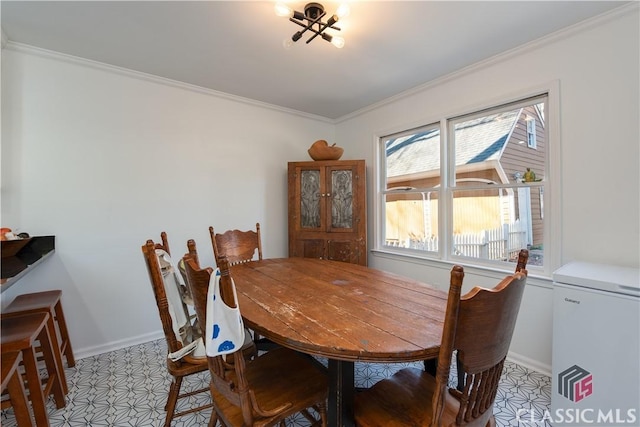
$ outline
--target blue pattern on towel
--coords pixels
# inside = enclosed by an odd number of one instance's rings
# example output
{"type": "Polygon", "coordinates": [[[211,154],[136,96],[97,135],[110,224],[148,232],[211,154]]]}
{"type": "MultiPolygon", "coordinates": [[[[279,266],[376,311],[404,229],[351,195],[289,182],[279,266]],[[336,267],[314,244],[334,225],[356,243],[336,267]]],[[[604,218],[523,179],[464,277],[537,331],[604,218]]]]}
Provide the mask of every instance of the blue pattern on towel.
{"type": "Polygon", "coordinates": [[[219,345],[218,350],[219,352],[224,351],[231,350],[235,348],[235,346],[232,341],[228,340],[225,341],[219,345]]]}

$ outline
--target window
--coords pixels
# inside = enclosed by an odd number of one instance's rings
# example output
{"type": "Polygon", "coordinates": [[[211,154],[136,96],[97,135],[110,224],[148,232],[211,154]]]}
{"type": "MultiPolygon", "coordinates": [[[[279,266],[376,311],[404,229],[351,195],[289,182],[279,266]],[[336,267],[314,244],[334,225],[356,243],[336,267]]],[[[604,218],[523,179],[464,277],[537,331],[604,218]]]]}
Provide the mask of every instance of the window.
{"type": "Polygon", "coordinates": [[[547,110],[547,94],[457,117],[447,117],[435,123],[380,138],[382,185],[379,192],[381,212],[379,247],[384,250],[415,256],[448,260],[463,258],[474,264],[504,264],[517,261],[517,254],[521,248],[530,248],[529,266],[544,266],[545,220],[543,194],[547,184],[547,132],[544,115],[547,110]]]}
{"type": "Polygon", "coordinates": [[[536,121],[534,117],[528,116],[527,117],[526,121],[527,129],[527,143],[528,147],[532,149],[536,149],[537,148],[536,141],[536,121]]]}

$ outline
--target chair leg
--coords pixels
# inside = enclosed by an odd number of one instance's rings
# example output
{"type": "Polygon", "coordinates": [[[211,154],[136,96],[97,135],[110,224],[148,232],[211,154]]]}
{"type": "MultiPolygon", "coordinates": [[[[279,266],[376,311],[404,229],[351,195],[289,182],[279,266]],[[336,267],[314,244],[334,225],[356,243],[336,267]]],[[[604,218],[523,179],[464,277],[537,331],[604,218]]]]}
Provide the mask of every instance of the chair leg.
{"type": "Polygon", "coordinates": [[[43,356],[49,377],[48,382],[50,383],[47,387],[47,395],[52,392],[57,409],[64,408],[66,404],[65,395],[65,389],[66,377],[64,377],[64,371],[60,372],[60,368],[61,362],[57,361],[56,356],[59,356],[58,349],[52,339],[49,332],[49,327],[45,326],[42,330],[38,338],[41,344],[43,356]]]}
{"type": "Polygon", "coordinates": [[[23,379],[19,371],[19,367],[22,360],[22,353],[16,352],[14,353],[7,353],[2,355],[2,392],[8,391],[8,400],[14,411],[15,417],[18,427],[33,427],[33,422],[29,410],[28,400],[25,389],[23,379]]]}
{"type": "Polygon", "coordinates": [[[60,300],[55,306],[56,322],[61,335],[61,348],[66,358],[68,367],[74,367],[76,363],[75,360],[70,340],[63,309],[60,300]]]}
{"type": "Polygon", "coordinates": [[[208,425],[208,427],[215,427],[217,423],[218,419],[218,416],[215,410],[215,408],[213,408],[212,411],[208,425]]]}
{"type": "Polygon", "coordinates": [[[23,382],[19,374],[13,376],[9,381],[7,389],[9,393],[17,424],[20,427],[33,426],[33,422],[30,415],[27,400],[26,393],[23,382]]]}
{"type": "Polygon", "coordinates": [[[169,393],[165,407],[166,415],[164,427],[170,427],[172,421],[180,391],[182,382],[182,377],[174,377],[170,387],[169,393]]]}
{"type": "Polygon", "coordinates": [[[38,426],[49,426],[48,413],[45,404],[45,399],[41,385],[41,380],[38,369],[35,348],[31,347],[28,349],[23,350],[23,360],[25,367],[27,381],[27,385],[29,390],[29,399],[31,400],[35,421],[38,426]]]}
{"type": "Polygon", "coordinates": [[[324,403],[319,404],[319,410],[321,426],[323,427],[327,427],[327,404],[323,402],[324,403]]]}
{"type": "Polygon", "coordinates": [[[49,318],[47,322],[47,328],[49,332],[49,337],[51,341],[52,348],[55,350],[53,356],[54,359],[57,366],[57,369],[64,394],[68,394],[68,386],[66,378],[66,374],[64,370],[64,366],[62,360],[62,354],[60,350],[61,344],[58,340],[58,336],[56,330],[55,320],[52,311],[49,318]]]}
{"type": "Polygon", "coordinates": [[[437,358],[434,359],[430,359],[424,360],[423,364],[424,362],[425,371],[434,377],[436,376],[437,368],[437,358]]]}

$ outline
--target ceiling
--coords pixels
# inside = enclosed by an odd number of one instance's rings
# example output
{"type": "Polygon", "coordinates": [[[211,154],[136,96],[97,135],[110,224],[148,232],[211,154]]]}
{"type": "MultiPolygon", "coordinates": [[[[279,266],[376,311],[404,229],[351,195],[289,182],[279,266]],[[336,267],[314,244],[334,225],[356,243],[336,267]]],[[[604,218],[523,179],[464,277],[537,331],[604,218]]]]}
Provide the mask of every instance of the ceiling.
{"type": "MultiPolygon", "coordinates": [[[[3,37],[9,41],[30,45],[162,77],[331,119],[340,118],[399,93],[630,2],[603,1],[350,1],[351,14],[337,24],[347,44],[341,50],[319,38],[306,45],[306,36],[287,50],[282,42],[300,28],[274,13],[275,1],[2,1],[0,8],[3,37]]],[[[324,1],[329,16],[337,9],[339,2],[324,1]]],[[[296,10],[303,11],[305,2],[286,2],[296,10]]]]}

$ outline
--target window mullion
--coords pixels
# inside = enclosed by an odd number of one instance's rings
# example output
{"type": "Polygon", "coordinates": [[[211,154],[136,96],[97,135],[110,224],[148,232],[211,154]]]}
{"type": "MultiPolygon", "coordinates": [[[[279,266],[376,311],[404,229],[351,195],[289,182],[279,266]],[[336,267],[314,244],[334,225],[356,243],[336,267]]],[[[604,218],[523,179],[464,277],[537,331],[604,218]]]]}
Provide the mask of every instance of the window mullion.
{"type": "Polygon", "coordinates": [[[441,259],[448,259],[451,252],[452,218],[453,203],[452,198],[451,183],[453,182],[451,176],[456,173],[452,161],[454,153],[452,150],[452,145],[449,140],[452,133],[446,119],[440,120],[441,137],[440,143],[441,161],[440,168],[441,172],[440,177],[441,190],[439,208],[439,254],[441,259]]]}

